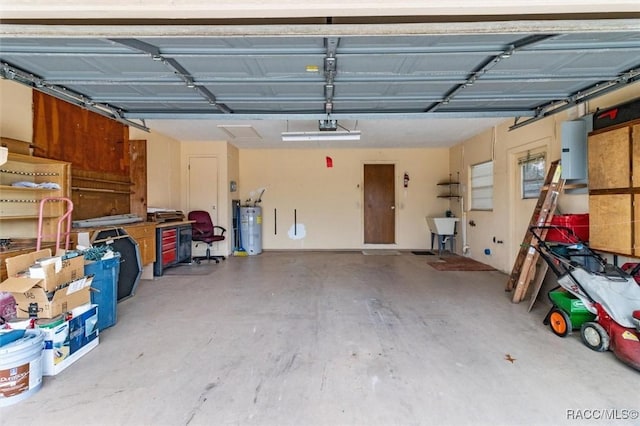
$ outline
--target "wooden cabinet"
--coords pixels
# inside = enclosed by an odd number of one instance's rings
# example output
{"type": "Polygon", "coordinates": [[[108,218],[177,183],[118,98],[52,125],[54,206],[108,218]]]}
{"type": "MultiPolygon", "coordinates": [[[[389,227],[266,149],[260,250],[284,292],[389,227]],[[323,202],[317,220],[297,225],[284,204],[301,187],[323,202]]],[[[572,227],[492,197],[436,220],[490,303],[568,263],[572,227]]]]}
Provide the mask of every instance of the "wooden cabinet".
{"type": "MultiPolygon", "coordinates": [[[[70,179],[70,163],[52,160],[20,154],[9,153],[7,162],[0,167],[0,238],[4,239],[23,238],[37,238],[40,201],[46,197],[69,197],[70,179]]],[[[55,241],[57,232],[58,220],[66,211],[67,203],[54,201],[45,203],[43,210],[43,241],[55,241]]]]}
{"type": "Polygon", "coordinates": [[[640,224],[636,225],[640,216],[640,122],[636,121],[623,125],[592,132],[588,140],[590,236],[590,248],[606,252],[636,257],[640,256],[640,224]]]}
{"type": "Polygon", "coordinates": [[[156,231],[156,222],[144,222],[139,224],[123,225],[123,227],[127,233],[138,242],[141,256],[141,261],[142,265],[147,265],[155,262],[156,260],[155,242],[156,236],[155,229],[156,231]]]}
{"type": "Polygon", "coordinates": [[[155,236],[156,222],[140,222],[136,223],[102,227],[80,228],[74,228],[72,232],[71,238],[73,245],[77,244],[77,234],[81,232],[89,233],[90,240],[93,240],[95,233],[106,229],[121,228],[125,230],[127,234],[138,243],[141,263],[144,266],[155,262],[156,258],[155,245],[155,236]]]}

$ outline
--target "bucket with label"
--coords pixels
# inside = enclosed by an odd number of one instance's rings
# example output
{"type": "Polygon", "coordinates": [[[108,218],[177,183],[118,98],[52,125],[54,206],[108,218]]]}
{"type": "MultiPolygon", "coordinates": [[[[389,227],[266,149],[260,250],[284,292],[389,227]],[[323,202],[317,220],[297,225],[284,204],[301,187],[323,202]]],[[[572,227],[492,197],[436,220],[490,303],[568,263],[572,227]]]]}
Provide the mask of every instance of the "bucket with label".
{"type": "Polygon", "coordinates": [[[23,337],[0,347],[0,407],[14,404],[27,398],[39,390],[42,384],[42,353],[44,345],[44,333],[38,329],[28,329],[23,337]]]}

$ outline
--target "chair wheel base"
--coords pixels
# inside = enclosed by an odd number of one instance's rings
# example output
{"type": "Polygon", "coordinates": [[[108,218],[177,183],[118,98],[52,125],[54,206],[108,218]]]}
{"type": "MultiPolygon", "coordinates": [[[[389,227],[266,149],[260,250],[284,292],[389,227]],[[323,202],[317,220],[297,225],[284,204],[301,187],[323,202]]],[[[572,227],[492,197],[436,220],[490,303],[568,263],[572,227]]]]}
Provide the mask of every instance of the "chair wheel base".
{"type": "Polygon", "coordinates": [[[204,259],[208,262],[209,262],[213,260],[216,264],[220,264],[220,260],[226,260],[226,257],[222,256],[200,256],[196,257],[192,257],[192,262],[196,263],[197,264],[201,264],[204,259]]]}

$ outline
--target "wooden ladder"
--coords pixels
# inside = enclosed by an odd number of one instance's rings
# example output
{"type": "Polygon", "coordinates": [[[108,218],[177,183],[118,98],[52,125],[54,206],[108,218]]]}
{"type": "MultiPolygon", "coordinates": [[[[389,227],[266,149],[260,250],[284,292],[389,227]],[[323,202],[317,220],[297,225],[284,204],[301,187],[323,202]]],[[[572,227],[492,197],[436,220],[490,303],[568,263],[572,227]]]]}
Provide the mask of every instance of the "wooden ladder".
{"type": "MultiPolygon", "coordinates": [[[[527,229],[512,271],[506,286],[506,291],[511,291],[515,289],[512,300],[515,303],[520,303],[524,299],[530,283],[534,278],[536,269],[536,265],[539,255],[535,248],[537,241],[530,230],[530,226],[542,226],[549,225],[557,207],[558,197],[564,186],[564,179],[561,178],[561,174],[560,159],[552,162],[546,177],[537,202],[527,229]]],[[[537,233],[543,240],[546,237],[547,229],[540,229],[537,233]]]]}

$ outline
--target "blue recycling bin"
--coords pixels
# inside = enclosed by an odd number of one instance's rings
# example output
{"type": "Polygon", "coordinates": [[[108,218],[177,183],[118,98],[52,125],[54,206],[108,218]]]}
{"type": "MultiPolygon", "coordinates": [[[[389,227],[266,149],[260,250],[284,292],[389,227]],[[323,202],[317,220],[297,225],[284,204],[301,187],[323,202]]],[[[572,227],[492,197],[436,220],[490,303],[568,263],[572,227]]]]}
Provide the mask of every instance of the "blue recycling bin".
{"type": "Polygon", "coordinates": [[[95,261],[85,264],[85,275],[94,275],[91,287],[96,290],[91,292],[91,302],[98,305],[98,329],[101,331],[114,325],[117,320],[117,298],[118,280],[120,268],[120,253],[115,252],[113,258],[95,261]]]}

